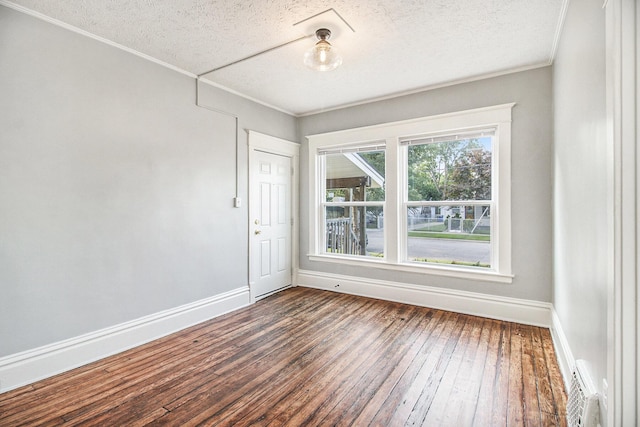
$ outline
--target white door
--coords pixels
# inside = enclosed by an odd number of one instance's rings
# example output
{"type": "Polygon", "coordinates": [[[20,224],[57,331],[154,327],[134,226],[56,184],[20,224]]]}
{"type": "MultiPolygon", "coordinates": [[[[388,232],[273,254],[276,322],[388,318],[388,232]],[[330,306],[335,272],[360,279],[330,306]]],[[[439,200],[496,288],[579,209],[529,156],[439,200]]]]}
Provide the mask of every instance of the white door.
{"type": "Polygon", "coordinates": [[[250,193],[250,238],[251,242],[250,267],[252,294],[254,298],[260,298],[292,284],[292,226],[291,213],[292,166],[290,157],[254,150],[252,154],[250,193]]]}

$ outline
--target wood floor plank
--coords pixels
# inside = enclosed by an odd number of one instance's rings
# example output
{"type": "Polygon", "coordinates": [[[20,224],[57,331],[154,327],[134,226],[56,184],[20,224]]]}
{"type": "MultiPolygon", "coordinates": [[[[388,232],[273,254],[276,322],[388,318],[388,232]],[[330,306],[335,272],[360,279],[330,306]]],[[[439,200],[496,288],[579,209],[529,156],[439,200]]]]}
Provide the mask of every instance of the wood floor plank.
{"type": "Polygon", "coordinates": [[[0,395],[0,426],[116,425],[137,426],[169,425],[264,426],[364,425],[379,426],[423,425],[461,426],[566,425],[566,397],[549,330],[386,301],[304,288],[289,288],[252,305],[94,363],[0,395]]]}
{"type": "Polygon", "coordinates": [[[358,380],[351,383],[350,388],[344,387],[344,399],[338,393],[333,399],[338,401],[331,411],[322,419],[321,424],[326,425],[354,425],[354,419],[360,415],[365,407],[374,397],[377,391],[381,389],[383,383],[389,380],[390,375],[394,368],[401,364],[404,356],[411,348],[420,334],[422,329],[426,326],[425,317],[420,315],[419,311],[407,313],[405,320],[399,320],[399,332],[389,341],[389,347],[371,355],[367,361],[367,369],[363,369],[363,373],[358,380]],[[348,400],[345,396],[351,396],[348,400]]]}
{"type": "Polygon", "coordinates": [[[512,324],[507,322],[502,322],[500,326],[501,331],[499,344],[496,376],[494,382],[494,391],[491,416],[491,425],[503,426],[507,425],[508,415],[509,386],[510,380],[509,376],[511,369],[511,336],[512,324]]]}
{"type": "Polygon", "coordinates": [[[532,342],[532,349],[534,354],[535,370],[535,375],[538,394],[538,398],[541,414],[553,414],[557,413],[557,408],[554,401],[551,386],[551,381],[547,364],[545,357],[542,337],[540,332],[540,328],[531,328],[532,342]]]}
{"type": "Polygon", "coordinates": [[[533,351],[531,327],[523,326],[522,329],[523,333],[522,340],[522,363],[523,391],[524,407],[526,424],[532,426],[539,426],[541,423],[540,407],[539,403],[538,390],[537,372],[535,364],[535,356],[533,351]]]}
{"type": "MultiPolygon", "coordinates": [[[[414,327],[413,308],[408,307],[388,325],[373,344],[364,354],[358,356],[352,363],[355,368],[350,375],[346,375],[323,394],[324,400],[301,423],[305,425],[331,425],[331,421],[324,420],[330,418],[341,411],[346,403],[349,408],[359,396],[359,393],[353,393],[353,389],[357,384],[366,385],[369,378],[368,374],[372,372],[378,373],[376,363],[384,364],[386,354],[391,353],[399,334],[407,327],[414,327]],[[408,325],[405,319],[407,318],[411,319],[408,325]]],[[[367,392],[363,389],[358,392],[367,392]]]]}
{"type": "Polygon", "coordinates": [[[449,312],[435,314],[433,319],[435,323],[433,332],[425,339],[420,351],[416,356],[411,364],[405,371],[385,401],[380,407],[371,421],[371,425],[379,426],[402,425],[408,418],[415,404],[423,390],[424,384],[419,380],[427,381],[445,347],[448,337],[452,330],[457,318],[455,313],[449,312]]]}
{"type": "Polygon", "coordinates": [[[471,358],[475,353],[479,341],[482,319],[474,318],[475,321],[467,321],[446,370],[442,376],[437,392],[430,407],[423,424],[428,425],[455,425],[455,418],[462,403],[461,395],[464,391],[472,362],[471,358]]]}
{"type": "Polygon", "coordinates": [[[444,312],[435,310],[424,313],[422,320],[425,325],[420,325],[417,330],[418,336],[414,338],[409,338],[410,346],[382,384],[375,391],[375,392],[367,402],[365,407],[353,422],[354,425],[368,425],[372,423],[382,408],[389,406],[398,406],[390,402],[393,400],[392,393],[397,387],[402,378],[406,375],[411,366],[421,357],[421,353],[429,341],[434,331],[437,331],[437,325],[441,323],[444,312]]]}
{"type": "MultiPolygon", "coordinates": [[[[198,353],[198,356],[164,366],[160,369],[152,369],[140,375],[139,380],[127,382],[128,386],[117,389],[114,393],[93,402],[89,405],[85,405],[72,411],[65,413],[62,417],[65,421],[76,423],[96,418],[116,407],[120,411],[127,407],[127,403],[148,392],[156,393],[168,383],[172,383],[179,387],[181,383],[185,381],[184,377],[193,371],[197,372],[199,383],[195,386],[201,386],[212,382],[215,377],[213,369],[219,362],[219,358],[233,353],[235,349],[230,348],[214,354],[198,353]]],[[[160,410],[152,407],[151,411],[160,410]]]]}
{"type": "Polygon", "coordinates": [[[561,426],[566,426],[566,409],[567,397],[562,375],[558,364],[555,351],[553,347],[553,342],[550,331],[544,328],[540,328],[539,332],[542,339],[542,345],[550,380],[550,384],[556,413],[561,426]]]}
{"type": "MultiPolygon", "coordinates": [[[[309,322],[306,329],[302,330],[296,335],[289,333],[283,334],[287,340],[283,343],[282,352],[271,352],[264,357],[260,356],[255,362],[244,367],[244,375],[237,375],[229,379],[225,386],[231,392],[222,395],[206,392],[198,393],[194,396],[187,396],[166,406],[172,412],[158,421],[163,424],[178,424],[203,422],[223,411],[236,400],[261,387],[269,387],[279,381],[284,381],[300,368],[295,365],[303,362],[300,355],[306,354],[313,347],[316,340],[311,339],[309,334],[332,330],[335,325],[328,323],[321,327],[314,323],[309,322]],[[202,402],[206,402],[206,410],[193,416],[194,409],[201,406],[202,402]],[[289,346],[284,346],[288,342],[293,343],[289,346]]],[[[317,321],[322,322],[322,316],[317,321]]],[[[224,390],[224,386],[219,389],[224,390]]]]}
{"type": "Polygon", "coordinates": [[[487,362],[490,338],[493,322],[488,319],[484,319],[483,321],[477,348],[467,356],[467,363],[460,369],[456,388],[461,389],[458,401],[460,402],[456,412],[455,406],[451,406],[451,413],[447,412],[446,420],[452,420],[455,425],[460,426],[472,426],[480,396],[480,391],[485,371],[486,368],[491,369],[487,362]]]}
{"type": "Polygon", "coordinates": [[[513,325],[511,337],[510,362],[508,393],[508,413],[507,426],[519,426],[524,425],[524,385],[522,367],[522,357],[523,325],[513,325]]]}
{"type": "Polygon", "coordinates": [[[348,365],[339,372],[333,371],[335,380],[331,382],[322,390],[316,388],[314,397],[307,405],[314,410],[295,413],[287,423],[291,425],[320,425],[338,403],[344,400],[351,401],[352,397],[346,397],[353,386],[365,373],[370,366],[369,361],[378,359],[380,355],[389,350],[397,333],[406,323],[404,319],[407,314],[402,306],[395,304],[388,315],[384,315],[374,323],[375,331],[371,337],[367,337],[366,346],[363,350],[349,352],[348,365]]]}
{"type": "MultiPolygon", "coordinates": [[[[365,361],[370,350],[382,332],[381,326],[376,318],[368,319],[358,316],[358,318],[343,327],[353,337],[348,341],[349,345],[336,347],[332,352],[336,357],[315,371],[306,383],[288,390],[283,389],[277,399],[269,403],[267,410],[257,408],[246,416],[250,424],[265,425],[273,422],[276,426],[286,422],[294,426],[297,415],[304,414],[303,408],[315,407],[325,400],[333,384],[338,383],[343,377],[352,375],[356,371],[360,361],[365,361]]],[[[382,308],[378,303],[378,308],[382,308]]]]}
{"type": "MultiPolygon", "coordinates": [[[[343,374],[342,369],[351,362],[351,355],[365,352],[372,342],[371,337],[376,330],[370,324],[370,316],[378,312],[370,308],[373,301],[369,301],[367,305],[356,309],[351,316],[340,323],[336,323],[333,328],[328,328],[322,337],[323,344],[329,346],[313,349],[322,353],[305,372],[298,372],[293,387],[289,380],[276,389],[270,385],[268,402],[255,403],[250,410],[230,408],[230,417],[223,420],[236,425],[246,424],[253,425],[267,425],[271,422],[278,422],[289,419],[305,404],[310,396],[317,396],[318,392],[324,390],[334,379],[331,374],[343,374]],[[354,325],[354,317],[363,322],[363,326],[358,327],[354,325]],[[348,346],[336,346],[336,342],[347,342],[352,344],[348,346]],[[339,338],[335,333],[345,334],[339,338]],[[359,312],[366,309],[365,314],[359,312]]],[[[264,393],[259,398],[266,400],[264,393]]]]}
{"type": "Polygon", "coordinates": [[[435,361],[424,366],[426,382],[423,384],[419,383],[412,389],[420,393],[418,397],[411,409],[407,419],[402,420],[404,424],[413,425],[422,425],[425,418],[431,410],[432,403],[438,396],[443,377],[449,370],[449,365],[454,356],[457,345],[462,336],[464,330],[468,330],[469,326],[467,323],[468,318],[460,315],[456,315],[456,322],[450,334],[443,336],[446,340],[442,353],[440,353],[435,361]]]}
{"type": "Polygon", "coordinates": [[[163,406],[165,402],[174,400],[194,390],[214,383],[210,368],[206,360],[201,364],[196,366],[192,369],[183,369],[172,378],[167,381],[158,382],[151,388],[140,389],[135,395],[116,404],[112,404],[104,410],[92,412],[91,417],[85,417],[86,423],[92,425],[116,425],[127,426],[138,423],[143,418],[147,424],[166,414],[168,410],[163,406]],[[154,413],[153,417],[146,416],[154,413]]]}
{"type": "Polygon", "coordinates": [[[368,327],[364,329],[353,327],[353,316],[358,316],[359,311],[367,309],[363,319],[379,312],[370,309],[370,300],[366,306],[358,307],[348,315],[331,325],[326,325],[325,329],[317,329],[307,340],[315,339],[318,344],[308,352],[306,369],[300,369],[299,362],[305,359],[300,355],[293,355],[298,361],[295,372],[284,377],[280,383],[269,382],[268,387],[261,387],[253,390],[249,399],[244,395],[241,405],[239,401],[225,408],[224,413],[216,414],[215,418],[211,418],[207,421],[218,423],[223,422],[232,425],[266,425],[274,419],[280,416],[283,410],[291,410],[295,403],[300,403],[301,399],[291,396],[298,390],[309,390],[308,384],[318,384],[342,360],[348,359],[347,353],[358,351],[362,346],[371,343],[370,336],[372,330],[368,327]],[[336,342],[352,342],[352,346],[336,346],[336,342]],[[278,405],[282,402],[283,406],[278,405]]]}
{"type": "Polygon", "coordinates": [[[11,400],[21,399],[22,400],[26,400],[30,398],[30,395],[32,395],[35,389],[32,384],[30,384],[25,386],[17,388],[7,392],[0,394],[0,403],[11,400]]]}
{"type": "Polygon", "coordinates": [[[501,322],[492,320],[488,324],[489,334],[486,344],[486,355],[484,363],[484,367],[474,414],[471,425],[480,426],[486,426],[491,425],[492,408],[494,396],[496,392],[496,379],[498,374],[500,355],[499,357],[501,330],[501,322]]]}

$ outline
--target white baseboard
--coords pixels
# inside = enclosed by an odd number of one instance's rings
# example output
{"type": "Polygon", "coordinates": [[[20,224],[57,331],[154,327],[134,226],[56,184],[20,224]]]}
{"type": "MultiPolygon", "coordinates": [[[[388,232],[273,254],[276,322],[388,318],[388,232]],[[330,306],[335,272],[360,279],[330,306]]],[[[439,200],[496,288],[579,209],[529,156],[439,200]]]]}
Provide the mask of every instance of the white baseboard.
{"type": "Polygon", "coordinates": [[[566,389],[569,390],[571,374],[575,366],[575,359],[570,348],[567,338],[562,328],[559,318],[554,308],[552,311],[552,325],[550,328],[558,362],[565,385],[566,389]]]}
{"type": "Polygon", "coordinates": [[[160,312],[128,322],[80,336],[34,349],[0,358],[0,393],[5,392],[83,365],[137,346],[250,304],[249,287],[243,287],[205,299],[160,312]]]}
{"type": "Polygon", "coordinates": [[[298,274],[298,285],[302,286],[339,292],[428,307],[531,325],[546,327],[551,327],[551,319],[552,305],[548,303],[471,292],[377,280],[310,271],[300,270],[298,274]]]}

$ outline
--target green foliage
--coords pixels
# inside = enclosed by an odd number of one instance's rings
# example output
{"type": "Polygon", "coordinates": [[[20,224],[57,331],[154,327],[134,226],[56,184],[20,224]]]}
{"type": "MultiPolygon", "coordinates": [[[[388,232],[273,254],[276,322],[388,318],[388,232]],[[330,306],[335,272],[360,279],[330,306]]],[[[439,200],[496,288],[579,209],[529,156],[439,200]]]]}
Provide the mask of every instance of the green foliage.
{"type": "Polygon", "coordinates": [[[331,193],[333,196],[333,198],[338,197],[344,197],[345,201],[349,199],[349,190],[347,189],[328,189],[327,192],[326,197],[326,201],[332,201],[332,197],[330,197],[331,193]]]}
{"type": "MultiPolygon", "coordinates": [[[[383,177],[385,176],[385,151],[377,151],[373,152],[363,152],[358,155],[364,160],[377,172],[383,177]]],[[[366,188],[366,201],[385,201],[385,192],[384,188],[366,188]]],[[[381,208],[377,208],[372,213],[376,215],[381,212],[381,208]]]]}
{"type": "MultiPolygon", "coordinates": [[[[473,200],[489,200],[491,196],[491,167],[492,155],[490,150],[485,149],[478,139],[468,139],[413,145],[408,148],[408,200],[412,201],[473,200]]],[[[360,157],[382,176],[385,176],[385,151],[380,151],[357,153],[360,157]]],[[[385,190],[381,188],[366,188],[366,201],[385,201],[385,190]]],[[[335,196],[347,196],[347,190],[339,189],[331,189],[335,196]]]]}
{"type": "Polygon", "coordinates": [[[463,200],[487,200],[491,199],[491,153],[482,149],[467,150],[463,155],[458,158],[451,174],[451,180],[450,195],[452,199],[463,200]]]}
{"type": "Polygon", "coordinates": [[[408,152],[408,197],[410,201],[449,200],[480,200],[491,199],[491,152],[483,148],[478,140],[470,139],[409,146],[408,152]]]}
{"type": "Polygon", "coordinates": [[[365,160],[374,170],[384,177],[385,175],[385,151],[375,151],[373,152],[365,152],[359,153],[359,156],[365,160]]]}

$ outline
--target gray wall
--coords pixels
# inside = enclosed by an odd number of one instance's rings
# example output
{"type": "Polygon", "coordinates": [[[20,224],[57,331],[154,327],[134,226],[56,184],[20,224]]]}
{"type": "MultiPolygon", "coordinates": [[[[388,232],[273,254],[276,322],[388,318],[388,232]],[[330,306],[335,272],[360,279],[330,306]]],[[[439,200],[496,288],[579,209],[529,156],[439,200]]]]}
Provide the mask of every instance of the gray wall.
{"type": "Polygon", "coordinates": [[[551,194],[552,156],[552,90],[551,67],[545,67],[484,80],[451,86],[387,100],[301,118],[299,122],[301,149],[301,231],[308,228],[308,198],[305,190],[308,185],[308,145],[305,136],[320,133],[438,114],[513,102],[517,103],[513,110],[512,140],[512,269],[515,276],[512,284],[497,284],[422,274],[400,273],[383,270],[309,261],[306,255],[308,248],[308,237],[305,231],[301,233],[300,269],[327,272],[470,291],[549,302],[552,294],[552,243],[551,194]]]}
{"type": "Polygon", "coordinates": [[[607,284],[610,279],[610,257],[614,251],[611,243],[613,210],[609,197],[612,191],[611,173],[613,169],[611,151],[606,133],[606,90],[605,13],[599,0],[571,1],[553,69],[554,85],[554,274],[555,279],[553,302],[574,357],[588,361],[596,387],[600,388],[607,371],[607,284]]]}
{"type": "MultiPolygon", "coordinates": [[[[247,210],[232,208],[236,178],[235,119],[194,105],[194,79],[99,42],[0,6],[0,357],[90,332],[247,285],[247,210]]],[[[291,140],[297,138],[295,118],[205,85],[202,92],[203,104],[238,115],[241,128],[249,128],[291,140]]],[[[240,130],[240,195],[246,200],[246,134],[240,130]]]]}

